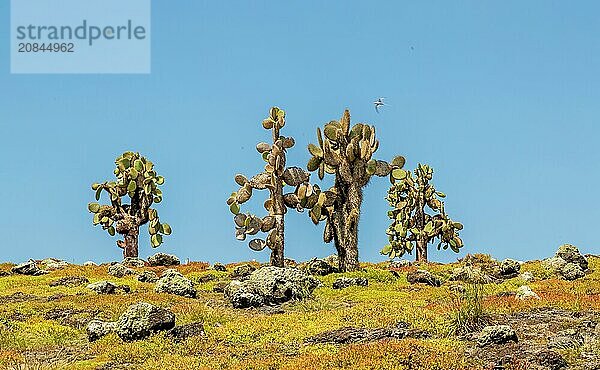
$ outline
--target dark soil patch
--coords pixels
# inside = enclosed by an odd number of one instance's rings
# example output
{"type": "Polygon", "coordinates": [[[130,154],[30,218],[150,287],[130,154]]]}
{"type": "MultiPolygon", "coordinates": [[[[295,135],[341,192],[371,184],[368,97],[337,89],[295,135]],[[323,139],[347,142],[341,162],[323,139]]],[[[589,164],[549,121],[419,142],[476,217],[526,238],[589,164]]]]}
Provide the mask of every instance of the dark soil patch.
{"type": "Polygon", "coordinates": [[[10,295],[4,296],[0,296],[0,304],[18,303],[43,299],[43,297],[28,294],[21,292],[17,292],[10,295]]]}
{"type": "Polygon", "coordinates": [[[429,337],[428,333],[419,329],[409,329],[407,323],[398,323],[395,328],[374,328],[376,329],[346,327],[331,331],[327,331],[306,339],[305,342],[309,344],[325,343],[342,344],[371,342],[384,339],[425,338],[429,337]]]}
{"type": "Polygon", "coordinates": [[[69,308],[56,308],[48,311],[44,314],[44,319],[49,320],[54,320],[58,322],[62,325],[73,327],[79,329],[81,329],[85,327],[89,321],[97,317],[101,311],[97,310],[67,309],[69,308]]]}
{"type": "Polygon", "coordinates": [[[49,284],[51,287],[60,286],[74,287],[82,285],[90,283],[89,282],[89,281],[86,277],[82,276],[66,276],[54,281],[49,284]]]}

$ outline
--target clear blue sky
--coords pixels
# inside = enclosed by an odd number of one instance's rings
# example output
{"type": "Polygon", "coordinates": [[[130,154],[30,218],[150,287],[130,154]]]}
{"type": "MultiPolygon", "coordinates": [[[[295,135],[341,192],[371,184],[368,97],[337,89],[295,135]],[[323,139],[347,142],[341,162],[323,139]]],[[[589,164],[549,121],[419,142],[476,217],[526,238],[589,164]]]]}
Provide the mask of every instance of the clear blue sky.
{"type": "MultiPolygon", "coordinates": [[[[92,224],[85,205],[94,198],[89,184],[111,178],[115,156],[126,150],[139,151],[155,162],[157,170],[166,177],[163,202],[158,207],[161,217],[172,225],[174,232],[158,250],[151,249],[144,230],[139,252],[143,258],[159,250],[202,261],[268,260],[268,252],[255,253],[234,238],[232,218],[224,202],[236,186],[232,178],[238,171],[252,176],[264,164],[253,147],[270,136],[259,124],[272,104],[287,110],[285,134],[295,136],[297,145],[289,154],[289,163],[304,166],[308,158],[306,144],[315,141],[315,127],[340,116],[344,108],[351,109],[353,120],[375,124],[381,143],[376,157],[389,160],[396,154],[406,155],[409,168],[421,162],[434,166],[437,189],[448,193],[446,207],[451,216],[463,222],[465,247],[460,254],[431,252],[433,260],[448,261],[473,252],[490,253],[498,258],[537,259],[551,255],[561,243],[570,242],[589,253],[599,253],[598,224],[600,213],[596,194],[600,185],[600,121],[600,5],[596,2],[515,1],[405,2],[266,2],[181,0],[153,2],[151,75],[9,75],[9,1],[0,1],[0,241],[0,260],[18,261],[52,256],[78,262],[116,260],[121,256],[113,238],[92,224]],[[386,96],[390,105],[377,115],[371,102],[377,97],[386,96]]],[[[390,182],[376,177],[366,189],[360,228],[360,259],[380,262],[379,250],[386,243],[387,207],[384,197],[390,182]]],[[[314,227],[306,214],[289,213],[287,217],[286,256],[299,260],[334,253],[334,247],[321,242],[322,226],[314,227]]]]}

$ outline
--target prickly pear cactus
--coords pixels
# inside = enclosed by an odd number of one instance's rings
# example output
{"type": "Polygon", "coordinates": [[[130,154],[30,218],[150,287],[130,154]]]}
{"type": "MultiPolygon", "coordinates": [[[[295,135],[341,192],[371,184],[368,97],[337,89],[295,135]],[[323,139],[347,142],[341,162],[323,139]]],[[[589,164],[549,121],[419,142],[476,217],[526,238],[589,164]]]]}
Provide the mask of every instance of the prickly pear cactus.
{"type": "Polygon", "coordinates": [[[284,216],[287,211],[287,207],[295,208],[299,211],[303,210],[299,202],[295,202],[299,189],[309,186],[308,182],[310,174],[298,167],[286,167],[286,151],[294,146],[295,142],[293,138],[280,136],[280,130],[285,124],[285,112],[277,107],[272,107],[269,116],[262,123],[264,128],[272,131],[272,143],[261,142],[255,146],[265,162],[264,172],[260,173],[249,179],[245,176],[240,174],[235,176],[235,182],[241,187],[226,200],[230,210],[234,215],[234,220],[237,240],[244,241],[249,236],[253,236],[261,232],[267,234],[266,238],[254,238],[248,243],[251,250],[260,251],[268,247],[271,251],[270,263],[274,266],[284,267],[284,216]],[[241,213],[241,205],[251,198],[255,190],[269,190],[269,197],[263,204],[268,214],[262,218],[249,213],[241,213]],[[284,185],[295,187],[296,193],[283,194],[284,185]]]}
{"type": "Polygon", "coordinates": [[[310,209],[309,216],[315,224],[325,220],[324,239],[326,243],[334,241],[338,254],[340,271],[351,271],[359,268],[358,253],[358,224],[363,196],[362,188],[367,185],[373,175],[382,177],[388,176],[393,169],[402,168],[404,164],[404,157],[396,157],[392,164],[372,158],[380,143],[376,138],[375,127],[360,123],[351,126],[350,114],[347,109],[340,120],[327,123],[322,130],[317,128],[317,144],[309,144],[308,150],[312,156],[307,165],[308,171],[316,171],[321,180],[327,174],[335,174],[335,183],[329,190],[321,191],[317,186],[307,187],[306,193],[303,188],[297,194],[302,207],[310,209]]]}
{"type": "Polygon", "coordinates": [[[94,202],[88,204],[88,209],[93,215],[93,225],[99,225],[113,237],[116,233],[124,236],[124,241],[117,241],[117,245],[123,249],[124,257],[138,257],[138,239],[140,226],[149,223],[148,229],[152,247],[157,247],[162,244],[164,235],[170,235],[172,230],[169,224],[160,222],[157,210],[151,207],[155,203],[160,203],[163,196],[159,186],[164,184],[164,178],[156,173],[153,163],[138,153],[128,152],[124,153],[115,160],[116,167],[114,173],[118,180],[92,184],[92,189],[95,193],[96,202],[100,200],[103,192],[108,194],[111,204],[104,205],[94,202]],[[124,205],[123,200],[128,195],[130,203],[124,205]]]}
{"type": "Polygon", "coordinates": [[[402,169],[394,169],[391,173],[392,185],[388,191],[386,199],[392,208],[388,215],[392,222],[387,231],[390,243],[384,247],[381,253],[392,258],[399,257],[406,253],[411,254],[415,246],[417,251],[416,261],[427,261],[427,245],[435,239],[440,239],[436,248],[445,250],[449,248],[457,253],[464,243],[459,236],[459,231],[464,227],[461,223],[452,221],[444,211],[444,202],[439,199],[445,198],[445,194],[436,190],[433,185],[429,183],[433,175],[433,169],[427,165],[419,164],[414,173],[416,178],[413,178],[411,173],[402,169]],[[431,215],[426,212],[426,207],[435,213],[431,215]]]}

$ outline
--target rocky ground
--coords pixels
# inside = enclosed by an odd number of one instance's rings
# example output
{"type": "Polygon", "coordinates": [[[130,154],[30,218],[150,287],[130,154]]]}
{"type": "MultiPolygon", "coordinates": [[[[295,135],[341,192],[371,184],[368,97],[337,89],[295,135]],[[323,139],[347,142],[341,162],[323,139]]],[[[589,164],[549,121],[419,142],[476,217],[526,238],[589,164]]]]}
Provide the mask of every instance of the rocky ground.
{"type": "Polygon", "coordinates": [[[17,369],[169,369],[335,369],[600,369],[600,257],[582,254],[574,246],[564,245],[546,260],[525,262],[510,260],[497,261],[486,255],[469,255],[453,264],[415,264],[406,260],[362,265],[363,271],[340,274],[335,256],[300,263],[286,259],[286,268],[267,267],[254,263],[229,264],[181,263],[176,256],[160,253],[145,260],[133,259],[99,265],[92,262],[76,265],[53,259],[15,264],[0,264],[0,368],[17,369]]]}

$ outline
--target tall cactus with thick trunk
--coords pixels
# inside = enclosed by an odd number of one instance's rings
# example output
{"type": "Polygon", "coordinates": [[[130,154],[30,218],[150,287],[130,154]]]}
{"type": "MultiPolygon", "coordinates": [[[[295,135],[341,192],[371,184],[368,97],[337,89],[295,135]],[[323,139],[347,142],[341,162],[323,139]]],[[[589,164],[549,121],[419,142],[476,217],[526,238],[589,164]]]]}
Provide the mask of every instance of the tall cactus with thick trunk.
{"type": "Polygon", "coordinates": [[[111,201],[111,205],[104,205],[94,202],[88,204],[88,209],[93,215],[93,225],[101,225],[112,237],[117,233],[124,236],[124,241],[118,240],[117,245],[122,248],[124,257],[138,257],[139,227],[149,222],[148,230],[152,247],[159,247],[163,240],[163,235],[171,235],[171,227],[166,223],[161,223],[156,209],[151,208],[154,203],[160,203],[162,199],[162,192],[158,187],[164,183],[164,178],[156,173],[153,163],[138,153],[128,152],[124,153],[115,160],[116,167],[114,173],[118,180],[108,182],[91,184],[95,194],[96,201],[100,200],[103,191],[107,193],[111,201]],[[127,195],[130,199],[129,204],[123,204],[122,200],[127,195]]]}
{"type": "Polygon", "coordinates": [[[416,245],[416,261],[427,262],[427,245],[438,237],[439,241],[437,246],[438,250],[449,248],[455,252],[459,253],[459,248],[463,247],[463,242],[459,236],[459,231],[464,227],[461,223],[452,221],[444,211],[444,203],[438,198],[445,198],[445,194],[436,190],[433,185],[429,183],[433,175],[433,169],[427,165],[419,164],[415,171],[415,179],[410,172],[400,169],[393,170],[391,174],[392,185],[388,191],[387,200],[393,209],[387,213],[392,222],[387,231],[390,243],[384,247],[381,253],[392,258],[399,257],[406,253],[411,254],[416,245]],[[436,213],[431,215],[426,212],[426,206],[436,213]],[[398,184],[394,180],[399,180],[398,184]]]}
{"type": "Polygon", "coordinates": [[[325,220],[324,240],[327,244],[333,240],[338,254],[339,266],[340,271],[351,271],[359,269],[358,246],[358,226],[363,195],[362,188],[367,185],[373,175],[383,177],[389,175],[392,169],[401,168],[404,164],[404,157],[396,157],[391,165],[381,160],[376,160],[371,157],[377,151],[379,144],[375,134],[375,127],[360,123],[351,126],[350,114],[347,109],[339,121],[332,121],[324,125],[323,136],[319,127],[317,130],[318,145],[309,144],[308,149],[312,157],[306,166],[309,171],[317,171],[319,178],[323,179],[326,173],[335,175],[335,181],[333,187],[323,193],[319,198],[320,202],[314,205],[309,204],[305,207],[310,209],[309,215],[315,224],[325,220]]]}
{"type": "Polygon", "coordinates": [[[235,176],[235,182],[241,187],[227,199],[227,204],[234,215],[234,222],[236,226],[236,236],[238,240],[244,241],[247,235],[255,235],[259,232],[267,233],[266,239],[254,238],[248,243],[251,250],[260,251],[268,247],[271,251],[270,262],[272,266],[284,267],[284,216],[287,211],[287,207],[295,208],[299,211],[303,211],[299,204],[289,205],[291,197],[297,199],[296,193],[283,194],[284,185],[296,186],[296,192],[302,186],[307,187],[310,174],[298,167],[292,167],[286,168],[286,150],[292,148],[295,143],[293,138],[280,136],[280,130],[285,124],[285,112],[277,107],[272,107],[269,116],[262,124],[264,128],[272,131],[272,144],[262,142],[257,144],[256,148],[266,162],[265,171],[249,179],[243,175],[239,174],[235,176]],[[268,189],[270,194],[268,199],[263,203],[268,215],[262,218],[248,213],[240,213],[240,206],[251,198],[254,190],[263,190],[268,189]]]}

